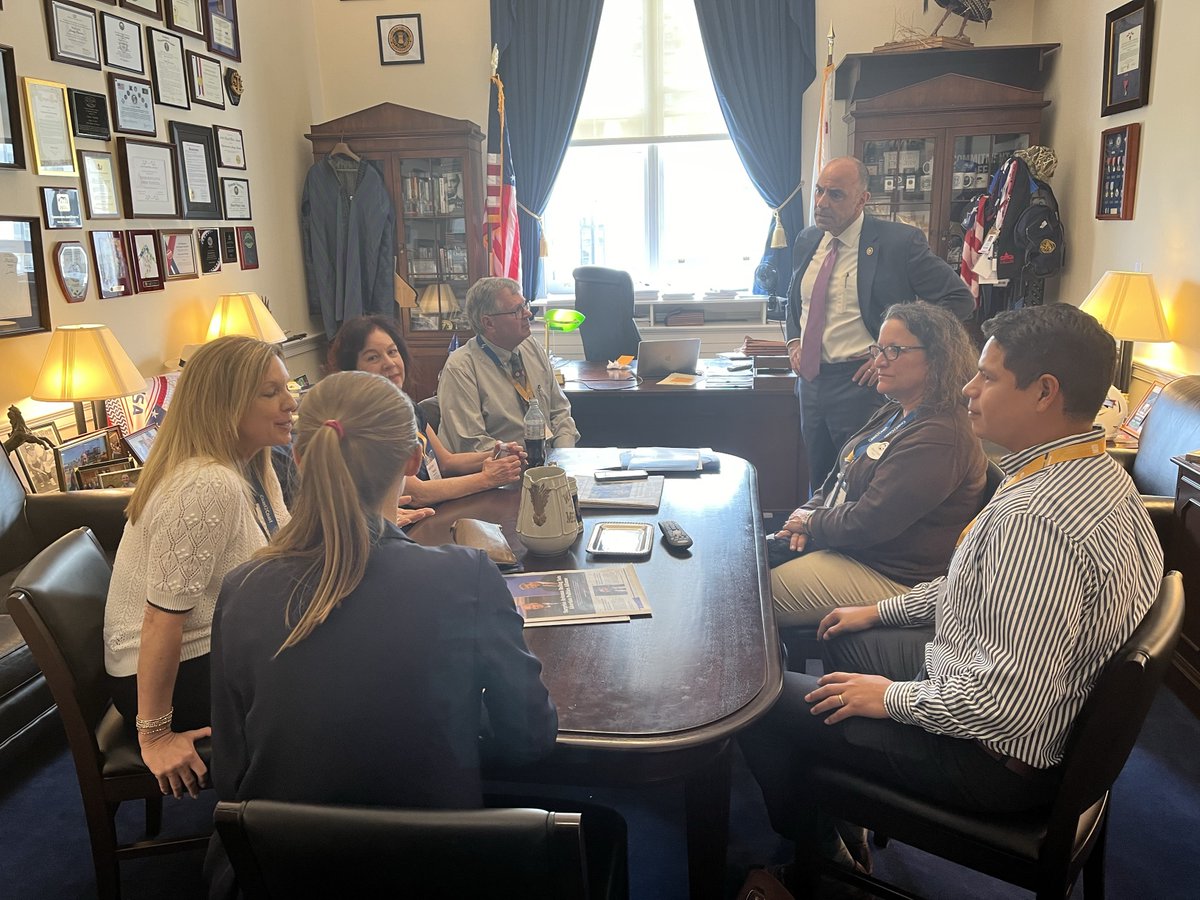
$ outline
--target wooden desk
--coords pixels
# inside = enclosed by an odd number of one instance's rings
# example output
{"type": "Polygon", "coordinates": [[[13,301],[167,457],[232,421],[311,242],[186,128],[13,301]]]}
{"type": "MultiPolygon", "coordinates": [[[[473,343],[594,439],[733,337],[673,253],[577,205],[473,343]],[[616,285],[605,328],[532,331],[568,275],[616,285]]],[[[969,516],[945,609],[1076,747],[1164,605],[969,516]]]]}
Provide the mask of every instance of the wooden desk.
{"type": "Polygon", "coordinates": [[[629,372],[607,372],[604,363],[573,361],[562,366],[566,392],[581,436],[580,447],[642,446],[707,447],[744,458],[757,468],[762,512],[786,516],[808,497],[807,458],[801,434],[795,377],[789,373],[756,375],[753,388],[707,388],[703,382],[694,387],[657,385],[655,378],[639,382],[629,372]],[[629,386],[625,389],[612,389],[621,382],[629,386]]]}
{"type": "MultiPolygon", "coordinates": [[[[624,785],[683,779],[692,897],[721,896],[729,811],[729,741],[733,734],[768,710],[781,690],[782,668],[770,594],[754,470],[741,459],[722,454],[720,473],[667,477],[659,512],[584,510],[585,533],[564,553],[555,557],[524,556],[526,571],[587,568],[612,562],[592,563],[583,549],[594,525],[601,520],[646,521],[675,518],[695,539],[691,550],[676,554],[657,541],[648,560],[635,563],[654,615],[621,623],[530,628],[524,632],[529,647],[544,663],[543,679],[559,710],[559,749],[549,761],[493,775],[501,780],[551,784],[624,785]]],[[[435,517],[417,524],[408,533],[426,546],[448,542],[450,526],[460,517],[475,517],[500,524],[515,552],[525,552],[514,530],[520,491],[512,486],[441,504],[435,517]]],[[[554,450],[553,458],[571,472],[590,472],[598,465],[599,450],[554,450]]]]}

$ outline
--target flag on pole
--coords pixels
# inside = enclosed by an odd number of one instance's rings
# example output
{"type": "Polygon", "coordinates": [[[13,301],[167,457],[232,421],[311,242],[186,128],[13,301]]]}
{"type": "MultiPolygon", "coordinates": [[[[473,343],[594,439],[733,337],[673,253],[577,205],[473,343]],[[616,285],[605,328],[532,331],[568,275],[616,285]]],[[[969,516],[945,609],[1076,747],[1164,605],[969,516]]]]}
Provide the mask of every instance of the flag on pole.
{"type": "Polygon", "coordinates": [[[833,115],[834,72],[833,49],[835,34],[831,22],[827,39],[828,45],[827,58],[823,71],[818,125],[813,160],[812,178],[809,187],[809,194],[807,223],[811,225],[813,221],[815,198],[815,188],[820,173],[830,161],[830,125],[833,115]]]}
{"type": "Polygon", "coordinates": [[[486,196],[488,235],[489,269],[491,275],[520,280],[520,243],[517,216],[517,202],[515,176],[510,157],[509,140],[506,128],[504,86],[497,73],[498,49],[493,47],[489,111],[486,196]]]}

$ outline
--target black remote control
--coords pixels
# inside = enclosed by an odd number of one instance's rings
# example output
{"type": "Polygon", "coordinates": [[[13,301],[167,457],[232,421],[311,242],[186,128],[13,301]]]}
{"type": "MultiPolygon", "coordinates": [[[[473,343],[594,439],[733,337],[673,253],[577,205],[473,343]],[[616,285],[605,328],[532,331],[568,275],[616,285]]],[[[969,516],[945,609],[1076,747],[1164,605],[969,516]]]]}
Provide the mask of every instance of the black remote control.
{"type": "Polygon", "coordinates": [[[693,545],[692,538],[682,528],[678,523],[672,520],[663,520],[658,523],[659,527],[663,534],[665,540],[672,549],[686,549],[693,545]]]}

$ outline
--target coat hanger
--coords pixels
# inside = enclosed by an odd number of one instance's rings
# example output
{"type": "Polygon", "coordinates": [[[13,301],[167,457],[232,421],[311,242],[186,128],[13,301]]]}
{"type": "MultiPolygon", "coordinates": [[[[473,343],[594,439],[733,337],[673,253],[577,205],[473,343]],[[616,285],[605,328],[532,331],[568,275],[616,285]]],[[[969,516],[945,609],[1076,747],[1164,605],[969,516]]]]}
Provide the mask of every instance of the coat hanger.
{"type": "Polygon", "coordinates": [[[330,151],[330,156],[344,156],[356,162],[360,162],[362,157],[356,154],[344,140],[344,135],[342,135],[339,140],[330,151]]]}

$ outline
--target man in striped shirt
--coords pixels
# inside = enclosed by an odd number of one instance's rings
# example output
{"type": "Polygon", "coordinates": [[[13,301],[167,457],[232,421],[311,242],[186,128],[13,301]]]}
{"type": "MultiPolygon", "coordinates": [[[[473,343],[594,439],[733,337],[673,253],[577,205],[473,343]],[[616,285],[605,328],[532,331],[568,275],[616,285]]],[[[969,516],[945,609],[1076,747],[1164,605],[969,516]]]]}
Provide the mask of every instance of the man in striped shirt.
{"type": "Polygon", "coordinates": [[[1103,431],[1091,428],[1114,369],[1115,342],[1096,320],[1067,304],[1002,313],[982,327],[987,338],[975,377],[964,389],[975,434],[1013,451],[1000,462],[1008,478],[965,532],[944,576],[872,607],[843,607],[828,614],[818,629],[827,646],[826,675],[818,680],[788,672],[782,697],[768,715],[742,734],[742,748],[761,786],[775,830],[852,866],[848,848],[805,797],[804,766],[810,760],[830,761],[924,795],[934,802],[970,810],[1013,811],[1041,806],[1055,794],[1066,736],[1104,664],[1126,640],[1153,602],[1162,573],[1162,550],[1132,480],[1105,452],[1103,431]]]}

